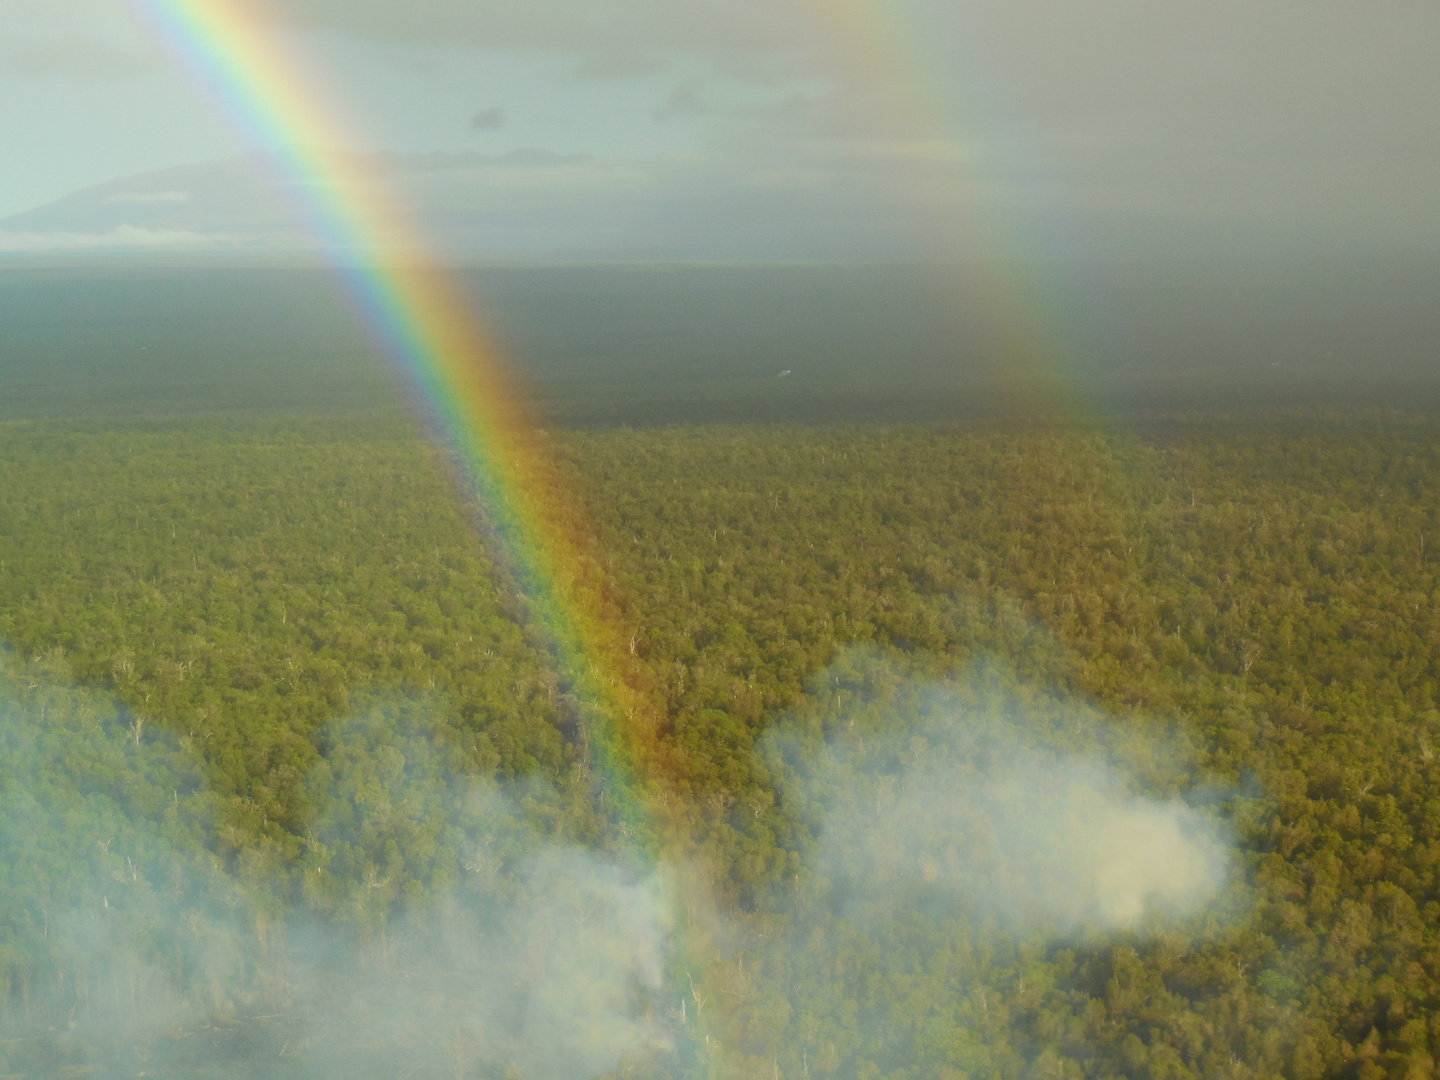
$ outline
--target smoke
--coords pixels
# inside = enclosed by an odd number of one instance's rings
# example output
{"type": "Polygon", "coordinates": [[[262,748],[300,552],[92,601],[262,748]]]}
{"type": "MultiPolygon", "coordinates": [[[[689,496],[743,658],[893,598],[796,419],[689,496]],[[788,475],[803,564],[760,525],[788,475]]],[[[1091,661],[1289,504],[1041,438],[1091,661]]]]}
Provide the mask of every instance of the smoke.
{"type": "MultiPolygon", "coordinates": [[[[574,787],[481,779],[495,752],[447,720],[443,702],[378,697],[319,734],[302,801],[311,808],[302,836],[265,837],[245,796],[217,794],[185,741],[139,723],[111,698],[0,657],[0,1072],[87,1071],[105,1075],[268,1075],[312,1078],[423,1075],[577,1080],[627,1068],[675,1075],[690,1056],[748,1055],[790,1075],[839,1067],[847,1040],[859,1039],[900,1068],[934,1056],[881,1006],[851,1015],[849,1001],[896,999],[912,982],[957,999],[988,978],[984,957],[1002,941],[1039,943],[1145,934],[1215,912],[1231,861],[1221,822],[1183,798],[1199,781],[1183,738],[1141,720],[1118,721],[1064,694],[1023,686],[997,665],[925,672],[896,656],[854,650],[815,677],[803,701],[762,740],[754,766],[770,780],[796,846],[784,886],[757,918],[706,900],[698,871],[652,866],[625,849],[607,850],[582,769],[574,787]],[[688,910],[683,966],[673,919],[688,910]],[[726,1036],[727,1011],[758,1018],[726,1036]]],[[[969,1039],[989,1008],[982,995],[978,1020],[961,1010],[947,1022],[969,1039]]]]}
{"type": "Polygon", "coordinates": [[[330,925],[291,931],[291,950],[316,958],[313,966],[297,974],[288,994],[306,1044],[300,1055],[311,1075],[440,1069],[460,1077],[495,1070],[539,1080],[591,1077],[614,1068],[624,1056],[663,1053],[668,1045],[651,1001],[661,985],[668,948],[669,924],[664,894],[655,878],[639,878],[603,856],[578,849],[551,846],[539,849],[521,862],[503,896],[482,904],[460,887],[399,919],[384,937],[363,945],[347,942],[330,925]]]}
{"type": "Polygon", "coordinates": [[[833,813],[826,823],[821,867],[830,878],[844,881],[861,894],[927,892],[951,895],[986,915],[1016,928],[1048,927],[1065,933],[1083,928],[1134,929],[1151,914],[1190,915],[1217,893],[1224,880],[1225,849],[1212,825],[1178,800],[1159,801],[1131,794],[1115,771],[1093,760],[1049,760],[1029,755],[978,774],[967,773],[945,749],[929,757],[938,732],[930,731],[920,758],[899,773],[866,774],[855,790],[856,800],[833,813]]]}
{"type": "Polygon", "coordinates": [[[244,899],[199,840],[209,831],[212,807],[198,764],[168,739],[153,740],[144,746],[113,701],[43,678],[23,677],[0,651],[0,1023],[10,1032],[144,1030],[162,1027],[185,1005],[186,991],[213,1000],[212,988],[227,982],[235,913],[244,899]]]}
{"type": "Polygon", "coordinates": [[[774,737],[766,752],[786,779],[782,793],[820,838],[811,863],[827,902],[853,914],[865,910],[891,916],[896,909],[963,911],[1014,930],[1056,933],[1142,929],[1155,921],[1185,919],[1217,896],[1226,881],[1230,850],[1219,823],[1172,794],[1155,794],[1156,783],[1184,781],[1184,749],[1152,731],[1125,731],[1091,708],[1059,697],[1028,693],[981,666],[959,681],[914,680],[874,654],[852,654],[814,681],[808,739],[795,727],[774,737]]]}
{"type": "Polygon", "coordinates": [[[317,958],[297,980],[291,996],[297,1001],[332,1000],[308,1019],[312,1067],[384,1062],[399,1072],[437,1068],[462,1076],[495,1069],[538,1080],[584,1079],[614,1068],[623,1056],[663,1052],[668,1042],[652,1002],[663,980],[671,933],[668,901],[661,877],[625,856],[586,849],[551,834],[545,824],[561,795],[542,784],[502,786],[473,778],[462,749],[433,717],[434,704],[393,700],[335,725],[320,740],[325,756],[310,773],[310,797],[321,809],[311,824],[302,873],[309,908],[325,921],[290,932],[294,951],[317,958]]]}
{"type": "Polygon", "coordinates": [[[628,856],[587,849],[556,834],[549,822],[561,794],[542,785],[505,787],[456,771],[466,758],[429,703],[381,701],[328,731],[306,793],[315,807],[303,853],[288,859],[265,843],[220,854],[227,809],[180,740],[135,723],[107,696],[26,675],[0,650],[0,1027],[3,1070],[101,1069],[117,1075],[191,1070],[222,1061],[231,1072],[305,1076],[510,1075],[542,1080],[577,1080],[611,1070],[622,1060],[667,1055],[669,1036],[654,1004],[670,950],[670,904],[661,876],[628,856]]]}
{"type": "Polygon", "coordinates": [[[480,131],[492,131],[501,129],[505,127],[507,119],[505,111],[497,107],[490,107],[479,110],[472,116],[470,125],[473,130],[480,131]]]}

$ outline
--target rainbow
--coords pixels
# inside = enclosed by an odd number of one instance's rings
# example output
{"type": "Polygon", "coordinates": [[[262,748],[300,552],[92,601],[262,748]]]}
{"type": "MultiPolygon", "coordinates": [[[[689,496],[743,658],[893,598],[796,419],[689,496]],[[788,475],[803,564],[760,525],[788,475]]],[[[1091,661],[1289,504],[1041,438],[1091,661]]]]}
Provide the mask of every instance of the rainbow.
{"type": "MultiPolygon", "coordinates": [[[[259,145],[279,145],[281,165],[301,181],[313,232],[335,261],[373,334],[406,377],[484,508],[500,548],[571,699],[578,700],[592,773],[602,804],[628,850],[656,867],[668,865],[671,887],[686,893],[687,908],[704,895],[682,801],[669,790],[672,763],[658,736],[662,723],[644,673],[626,640],[600,561],[590,551],[585,524],[498,353],[472,306],[428,251],[423,237],[359,156],[337,148],[354,145],[320,87],[307,80],[304,64],[285,55],[283,28],[249,0],[126,0],[223,103],[259,145]]],[[[934,95],[921,94],[925,60],[905,42],[925,35],[907,30],[895,5],[877,0],[797,0],[813,8],[818,31],[834,33],[838,45],[875,77],[910,84],[912,91],[896,105],[897,130],[948,130],[934,95]]],[[[1036,288],[997,269],[980,298],[997,313],[1009,332],[1011,377],[1025,383],[1025,397],[1052,398],[1060,349],[1045,328],[1036,288]]],[[[682,924],[681,951],[703,978],[725,966],[708,935],[703,906],[682,924]]],[[[1021,248],[997,220],[983,256],[1000,262],[1021,248]]],[[[984,197],[986,186],[962,164],[954,180],[984,197]]]]}
{"type": "MultiPolygon", "coordinates": [[[[427,242],[362,156],[340,148],[355,144],[321,86],[307,78],[306,64],[286,53],[284,27],[256,0],[126,0],[129,4],[214,93],[256,144],[280,146],[279,161],[309,197],[303,208],[323,249],[331,253],[368,326],[405,377],[477,496],[570,697],[579,702],[590,763],[605,806],[635,848],[658,856],[660,844],[689,848],[677,801],[664,790],[669,773],[657,735],[662,722],[607,594],[607,576],[583,539],[587,532],[500,356],[471,304],[428,251],[427,242]]],[[[865,0],[799,1],[812,9],[817,32],[867,75],[906,89],[895,102],[894,130],[932,135],[956,128],[932,88],[946,81],[917,43],[928,36],[906,22],[902,5],[865,0]]],[[[980,256],[994,261],[989,280],[958,285],[996,314],[1006,328],[1008,380],[1029,405],[1039,396],[1053,405],[1061,350],[1047,331],[1033,283],[1011,278],[1000,268],[1005,253],[1020,249],[1001,221],[976,218],[990,229],[980,256]]],[[[984,198],[987,187],[970,165],[956,166],[954,182],[984,198]]]]}
{"type": "Polygon", "coordinates": [[[1010,116],[981,115],[974,104],[988,96],[967,85],[981,65],[970,60],[965,45],[973,31],[964,24],[964,4],[943,5],[946,24],[912,0],[799,0],[842,60],[879,85],[890,88],[888,120],[893,131],[906,134],[951,163],[945,180],[972,205],[965,214],[926,222],[944,255],[985,267],[983,275],[964,274],[939,284],[952,290],[958,303],[985,310],[1003,333],[999,388],[1013,409],[1081,422],[1096,415],[1094,403],[1083,399],[1082,382],[1070,365],[1076,351],[1060,300],[1066,291],[1040,271],[1043,237],[1028,233],[1022,220],[1002,209],[1007,191],[1002,177],[988,174],[982,161],[974,159],[958,133],[975,130],[1015,132],[1019,127],[1010,116]]]}
{"type": "Polygon", "coordinates": [[[242,0],[129,0],[155,31],[223,100],[231,113],[260,144],[279,143],[282,164],[316,196],[304,208],[322,245],[340,255],[336,263],[373,334],[404,374],[474,488],[499,547],[572,700],[578,701],[592,768],[618,829],[638,851],[653,854],[666,829],[656,810],[664,801],[642,790],[656,782],[657,770],[646,768],[656,723],[640,674],[614,618],[598,562],[587,555],[574,509],[492,341],[455,282],[429,257],[419,231],[387,196],[380,178],[366,174],[363,158],[336,148],[347,144],[346,133],[320,92],[282,52],[280,28],[242,0]]]}
{"type": "MultiPolygon", "coordinates": [[[[607,808],[636,849],[658,855],[662,843],[689,847],[676,801],[664,790],[668,772],[657,734],[662,726],[643,671],[624,637],[600,562],[589,550],[583,521],[474,307],[429,252],[427,242],[362,156],[339,148],[356,144],[299,57],[286,55],[284,26],[256,0],[125,0],[221,100],[254,142],[279,146],[280,163],[309,195],[304,210],[323,249],[331,253],[374,336],[402,371],[481,503],[570,698],[579,702],[590,762],[607,808]]],[[[903,87],[894,104],[894,129],[928,138],[958,128],[936,89],[951,80],[935,61],[931,28],[909,25],[905,5],[877,0],[796,0],[811,11],[817,32],[849,62],[886,85],[903,87]]],[[[1076,414],[1062,399],[1074,395],[1074,384],[1058,370],[1067,354],[1039,297],[1050,292],[1012,269],[1023,243],[994,210],[973,216],[970,252],[990,265],[985,279],[955,285],[993,313],[1006,330],[1005,383],[1018,403],[1076,414]]],[[[967,162],[954,166],[954,182],[986,203],[996,187],[967,162]]]]}

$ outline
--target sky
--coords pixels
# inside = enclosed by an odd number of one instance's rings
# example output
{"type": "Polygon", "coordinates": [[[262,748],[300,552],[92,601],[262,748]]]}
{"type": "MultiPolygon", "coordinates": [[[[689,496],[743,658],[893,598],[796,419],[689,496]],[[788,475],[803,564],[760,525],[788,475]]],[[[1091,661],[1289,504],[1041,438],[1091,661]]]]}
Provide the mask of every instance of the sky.
{"type": "MultiPolygon", "coordinates": [[[[717,0],[272,0],[277,44],[308,70],[346,122],[348,150],[432,156],[424,169],[397,159],[391,171],[399,197],[413,202],[437,240],[500,256],[822,259],[944,257],[976,251],[1038,257],[1432,251],[1440,246],[1440,142],[1433,135],[1440,104],[1440,7],[1429,0],[1389,0],[1373,5],[1317,0],[717,0]]],[[[0,0],[0,251],[53,250],[98,245],[292,244],[301,228],[271,196],[275,178],[234,160],[257,149],[177,57],[168,55],[139,15],[142,0],[0,0]],[[38,209],[103,184],[102,191],[37,214],[38,209]],[[130,178],[182,169],[126,187],[130,178]]]]}

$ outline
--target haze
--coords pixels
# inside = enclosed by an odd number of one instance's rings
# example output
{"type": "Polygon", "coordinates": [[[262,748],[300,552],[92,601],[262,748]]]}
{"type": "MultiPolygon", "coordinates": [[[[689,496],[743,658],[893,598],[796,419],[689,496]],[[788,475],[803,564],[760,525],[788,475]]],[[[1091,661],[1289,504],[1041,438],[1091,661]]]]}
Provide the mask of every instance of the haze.
{"type": "Polygon", "coordinates": [[[1440,1059],[1440,571],[1440,303],[1440,6],[1261,0],[0,0],[0,1076],[348,1080],[445,1075],[461,1080],[915,1080],[919,1077],[1428,1080],[1440,1059]]]}
{"type": "MultiPolygon", "coordinates": [[[[448,252],[467,258],[822,260],[1252,256],[1424,252],[1440,241],[1440,152],[1431,130],[1440,105],[1440,12],[1430,3],[1183,3],[1112,0],[1078,6],[1048,0],[890,5],[611,0],[604,4],[287,0],[273,5],[287,45],[349,124],[348,150],[432,156],[423,168],[396,158],[388,171],[448,252]]],[[[129,6],[119,0],[5,0],[0,6],[0,251],[295,249],[308,243],[272,172],[244,155],[277,149],[245,138],[129,6]],[[104,191],[57,207],[53,203],[100,184],[104,191]]]]}

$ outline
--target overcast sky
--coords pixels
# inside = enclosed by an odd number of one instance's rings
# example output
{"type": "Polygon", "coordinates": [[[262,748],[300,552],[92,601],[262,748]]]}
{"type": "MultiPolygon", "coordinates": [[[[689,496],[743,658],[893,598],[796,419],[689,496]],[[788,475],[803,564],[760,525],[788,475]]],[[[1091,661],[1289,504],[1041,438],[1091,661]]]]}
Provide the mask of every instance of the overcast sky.
{"type": "MultiPolygon", "coordinates": [[[[1027,254],[1434,250],[1440,246],[1440,4],[1427,0],[1359,4],[1330,0],[566,0],[282,0],[285,42],[332,90],[360,150],[480,155],[417,198],[439,231],[459,213],[507,254],[644,253],[700,258],[944,255],[973,241],[1027,254]]],[[[119,178],[246,153],[252,147],[178,60],[166,54],[134,12],[141,0],[0,0],[0,219],[119,178]]],[[[111,205],[141,207],[147,198],[190,199],[191,191],[138,191],[107,195],[111,205]]],[[[37,247],[76,233],[57,218],[23,233],[37,247]]],[[[115,211],[129,238],[177,236],[115,211]]],[[[183,229],[204,232],[194,213],[183,229]]]]}

